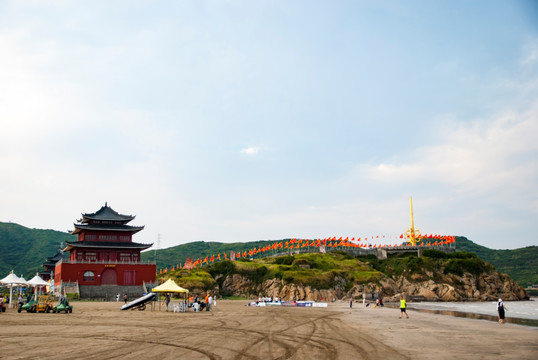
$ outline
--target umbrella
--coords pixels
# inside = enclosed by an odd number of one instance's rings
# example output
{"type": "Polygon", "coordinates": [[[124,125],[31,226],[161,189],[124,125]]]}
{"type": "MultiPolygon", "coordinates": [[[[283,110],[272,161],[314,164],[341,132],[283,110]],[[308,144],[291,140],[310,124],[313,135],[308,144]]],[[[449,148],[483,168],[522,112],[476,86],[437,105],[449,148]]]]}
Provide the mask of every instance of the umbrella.
{"type": "Polygon", "coordinates": [[[9,306],[11,309],[12,305],[12,294],[13,286],[21,285],[26,283],[26,281],[18,277],[14,274],[12,269],[10,274],[4,278],[0,280],[0,283],[8,285],[10,288],[10,297],[9,306]]]}
{"type": "MultiPolygon", "coordinates": [[[[30,280],[26,282],[27,284],[35,288],[39,287],[40,286],[49,286],[50,284],[44,280],[36,273],[36,275],[30,280]]],[[[33,291],[35,292],[36,299],[37,301],[37,291],[33,291]]]]}

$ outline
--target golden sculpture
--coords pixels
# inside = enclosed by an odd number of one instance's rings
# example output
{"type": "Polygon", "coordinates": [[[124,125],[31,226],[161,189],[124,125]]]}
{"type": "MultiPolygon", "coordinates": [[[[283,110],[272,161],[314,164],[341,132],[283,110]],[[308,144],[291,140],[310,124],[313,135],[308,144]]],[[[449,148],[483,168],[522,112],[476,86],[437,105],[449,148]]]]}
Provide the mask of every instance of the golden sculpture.
{"type": "Polygon", "coordinates": [[[408,239],[408,243],[412,246],[416,246],[417,242],[421,242],[421,237],[420,230],[414,228],[413,212],[412,201],[412,197],[410,197],[410,207],[411,225],[410,229],[407,229],[405,233],[405,237],[408,239]]]}

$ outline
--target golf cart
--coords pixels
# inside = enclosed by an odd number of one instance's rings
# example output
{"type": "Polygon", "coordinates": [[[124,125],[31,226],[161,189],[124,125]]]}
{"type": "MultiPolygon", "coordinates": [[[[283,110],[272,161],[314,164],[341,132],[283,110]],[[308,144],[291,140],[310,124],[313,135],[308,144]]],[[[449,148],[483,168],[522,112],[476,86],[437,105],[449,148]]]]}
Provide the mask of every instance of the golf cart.
{"type": "Polygon", "coordinates": [[[19,314],[23,310],[32,313],[41,312],[45,312],[49,313],[52,309],[54,300],[52,295],[39,295],[37,302],[35,300],[19,306],[18,310],[19,314]]]}
{"type": "Polygon", "coordinates": [[[62,297],[60,304],[57,305],[52,308],[52,312],[55,313],[65,312],[66,314],[68,313],[72,313],[72,309],[73,309],[72,305],[70,305],[65,297],[62,297]]]}

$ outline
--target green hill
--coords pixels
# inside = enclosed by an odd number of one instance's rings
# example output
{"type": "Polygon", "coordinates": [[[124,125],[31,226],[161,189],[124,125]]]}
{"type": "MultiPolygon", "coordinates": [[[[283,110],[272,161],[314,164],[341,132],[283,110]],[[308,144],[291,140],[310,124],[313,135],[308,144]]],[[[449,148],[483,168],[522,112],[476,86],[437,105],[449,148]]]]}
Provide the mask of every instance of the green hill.
{"type": "Polygon", "coordinates": [[[538,246],[532,246],[510,250],[495,250],[476,244],[464,237],[456,237],[456,244],[457,250],[465,251],[474,253],[481,258],[495,266],[499,272],[508,274],[522,286],[527,287],[533,284],[538,284],[538,246]]]}
{"type": "Polygon", "coordinates": [[[53,256],[58,250],[60,243],[65,243],[65,241],[73,241],[74,237],[67,233],[51,230],[30,229],[17,224],[0,222],[0,276],[4,278],[12,269],[19,277],[22,273],[27,280],[32,277],[39,271],[44,270],[41,266],[46,257],[53,256]]]}
{"type": "MultiPolygon", "coordinates": [[[[533,246],[511,250],[493,250],[475,243],[469,240],[465,237],[458,236],[456,239],[456,247],[458,251],[462,251],[474,253],[482,259],[492,264],[499,272],[507,274],[524,287],[534,284],[538,284],[538,246],[533,246]]],[[[229,254],[231,250],[238,251],[243,251],[273,243],[274,241],[260,241],[244,243],[228,243],[208,242],[198,241],[155,251],[149,251],[142,254],[142,259],[147,260],[151,260],[156,252],[157,264],[157,268],[162,268],[175,266],[184,263],[187,257],[194,259],[225,252],[229,254]]]]}
{"type": "Polygon", "coordinates": [[[423,251],[423,256],[419,258],[417,253],[390,254],[387,258],[381,260],[372,255],[354,256],[342,251],[334,251],[327,253],[307,253],[252,259],[242,258],[237,261],[226,261],[216,262],[205,267],[191,270],[175,270],[159,275],[159,280],[171,279],[194,293],[218,292],[220,296],[241,297],[247,298],[264,294],[281,297],[285,299],[300,299],[361,298],[365,291],[380,293],[390,301],[396,301],[402,292],[420,299],[428,299],[432,301],[456,301],[471,300],[490,301],[500,296],[512,300],[520,300],[528,298],[525,291],[505,275],[499,274],[492,265],[481,259],[476,254],[460,251],[448,253],[437,250],[428,249],[423,251]]]}

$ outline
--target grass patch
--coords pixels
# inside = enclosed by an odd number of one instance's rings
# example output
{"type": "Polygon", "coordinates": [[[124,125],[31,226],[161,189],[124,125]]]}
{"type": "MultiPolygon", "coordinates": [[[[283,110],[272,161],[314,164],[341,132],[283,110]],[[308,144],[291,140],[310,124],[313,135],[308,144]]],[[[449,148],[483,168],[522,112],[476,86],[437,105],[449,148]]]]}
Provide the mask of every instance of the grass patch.
{"type": "Polygon", "coordinates": [[[217,284],[211,274],[204,269],[193,269],[191,270],[182,269],[169,273],[168,278],[172,279],[180,286],[187,289],[200,289],[205,291],[214,289],[217,284]]]}

